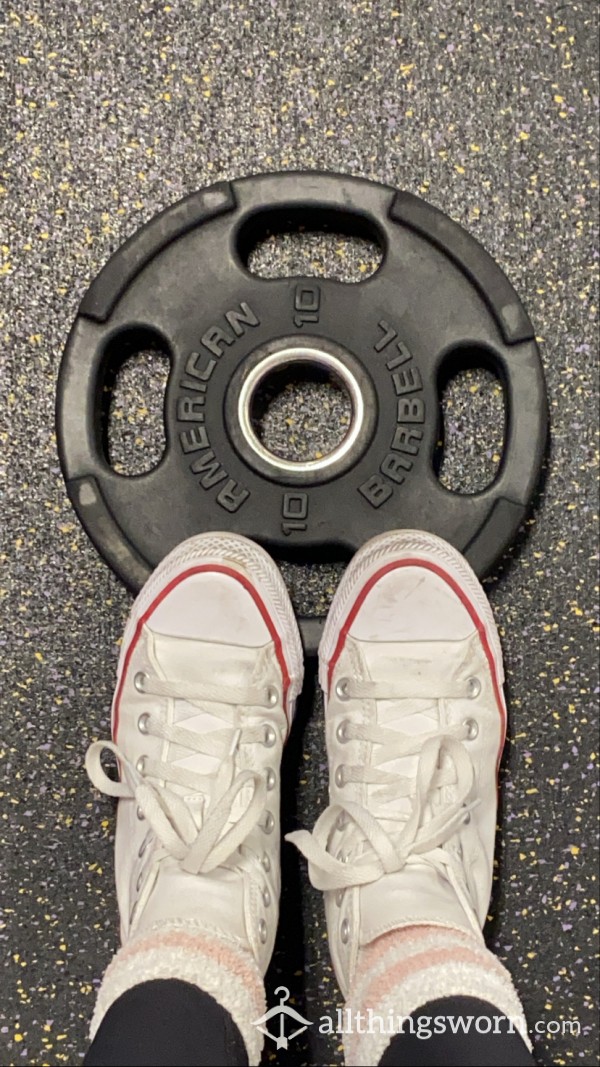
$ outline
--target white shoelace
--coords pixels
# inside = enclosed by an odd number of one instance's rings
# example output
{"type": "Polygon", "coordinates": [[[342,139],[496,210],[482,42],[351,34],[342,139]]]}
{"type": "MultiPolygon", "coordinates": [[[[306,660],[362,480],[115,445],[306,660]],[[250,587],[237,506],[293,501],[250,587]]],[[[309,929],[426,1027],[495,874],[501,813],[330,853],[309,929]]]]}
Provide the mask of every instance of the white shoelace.
{"type": "MultiPolygon", "coordinates": [[[[442,872],[452,883],[470,919],[479,934],[480,929],[469,890],[468,877],[457,865],[451,853],[441,848],[456,832],[473,833],[470,813],[479,801],[469,799],[474,780],[474,766],[464,744],[469,738],[469,722],[411,735],[381,725],[355,723],[350,718],[337,725],[346,741],[357,740],[373,745],[369,765],[344,765],[338,769],[344,785],[349,782],[369,784],[369,808],[351,801],[333,803],[319,817],[312,833],[300,831],[287,835],[309,861],[311,883],[319,890],[336,890],[368,884],[387,874],[400,871],[407,864],[425,862],[442,872]],[[353,847],[336,857],[327,850],[332,831],[346,823],[354,823],[353,847]],[[418,756],[416,776],[410,778],[382,769],[380,765],[399,758],[418,756]],[[456,797],[434,815],[431,809],[439,790],[447,786],[452,786],[456,797]],[[400,797],[411,798],[410,814],[400,814],[391,807],[400,797]],[[359,855],[349,858],[360,841],[359,855]],[[392,828],[384,829],[384,821],[392,828]]],[[[345,699],[402,701],[402,717],[430,714],[439,723],[439,700],[465,697],[465,691],[456,684],[438,688],[437,696],[425,698],[411,682],[409,692],[383,683],[347,679],[343,682],[345,699]]]]}
{"type": "Polygon", "coordinates": [[[163,854],[175,857],[185,871],[195,874],[206,873],[226,864],[235,856],[235,866],[249,868],[247,855],[237,854],[260,819],[266,803],[266,784],[261,773],[245,769],[235,774],[235,755],[241,746],[259,743],[275,745],[280,734],[276,726],[266,722],[235,728],[239,706],[257,708],[273,708],[273,691],[263,688],[220,686],[201,684],[188,685],[146,677],[143,691],[148,694],[186,701],[225,721],[230,728],[199,733],[176,724],[168,724],[155,714],[142,713],[143,732],[176,745],[181,759],[181,750],[215,757],[220,763],[214,774],[203,775],[160,760],[143,759],[143,765],[133,765],[113,741],[98,741],[91,744],[86,755],[86,769],[92,783],[102,792],[113,797],[133,799],[163,849],[163,854]],[[184,798],[168,787],[169,783],[185,787],[195,799],[202,798],[200,830],[184,798]],[[247,785],[252,787],[252,795],[240,818],[224,833],[227,823],[231,821],[234,802],[247,785]],[[110,750],[121,764],[121,781],[115,781],[108,777],[101,762],[102,752],[110,750]]]}

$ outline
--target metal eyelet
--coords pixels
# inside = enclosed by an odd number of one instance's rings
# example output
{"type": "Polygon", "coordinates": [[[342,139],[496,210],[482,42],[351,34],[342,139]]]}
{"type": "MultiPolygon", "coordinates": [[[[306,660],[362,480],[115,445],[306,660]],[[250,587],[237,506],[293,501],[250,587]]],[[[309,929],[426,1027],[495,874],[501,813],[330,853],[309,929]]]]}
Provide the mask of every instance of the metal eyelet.
{"type": "Polygon", "coordinates": [[[337,681],[335,688],[335,693],[339,700],[344,701],[349,700],[348,688],[349,680],[346,678],[342,678],[337,681]]]}
{"type": "Polygon", "coordinates": [[[341,888],[336,891],[335,896],[335,902],[338,907],[341,907],[344,897],[345,890],[341,888]]]}
{"type": "Polygon", "coordinates": [[[140,806],[139,805],[136,809],[136,814],[137,818],[141,821],[145,820],[145,815],[140,806]]]}
{"type": "Polygon", "coordinates": [[[470,824],[471,820],[471,812],[467,811],[464,816],[462,821],[464,825],[466,825],[470,824]]]}
{"type": "Polygon", "coordinates": [[[269,907],[271,903],[271,895],[268,888],[265,887],[262,894],[263,902],[265,909],[269,907]]]}
{"type": "Polygon", "coordinates": [[[266,788],[269,792],[274,789],[277,781],[275,772],[272,768],[268,768],[266,772],[266,788]]]}
{"type": "Polygon", "coordinates": [[[343,765],[339,765],[336,769],[334,777],[335,783],[338,788],[342,788],[345,786],[346,782],[343,765]]]}
{"type": "Polygon", "coordinates": [[[336,828],[339,830],[343,830],[349,821],[347,813],[343,810],[338,816],[336,820],[336,828]]]}
{"type": "Polygon", "coordinates": [[[144,880],[144,876],[143,872],[140,872],[136,881],[136,891],[140,892],[139,891],[142,885],[144,880]]]}
{"type": "Polygon", "coordinates": [[[268,748],[273,747],[276,743],[277,738],[277,734],[273,726],[268,723],[264,723],[264,730],[263,745],[268,748]]]}
{"type": "Polygon", "coordinates": [[[144,754],[137,759],[136,765],[136,769],[139,774],[142,775],[144,774],[145,766],[147,758],[144,754]]]}
{"type": "Polygon", "coordinates": [[[472,718],[468,718],[464,720],[463,725],[467,731],[467,740],[471,741],[478,737],[479,731],[479,726],[478,721],[472,718]]]}
{"type": "Polygon", "coordinates": [[[265,872],[269,873],[271,869],[271,862],[269,857],[267,853],[264,853],[261,859],[261,864],[265,872]]]}
{"type": "Polygon", "coordinates": [[[273,831],[275,824],[275,820],[273,815],[270,811],[266,811],[263,823],[260,825],[264,833],[269,834],[273,831]]]}
{"type": "Polygon", "coordinates": [[[347,728],[349,724],[347,720],[342,720],[338,725],[336,729],[336,737],[339,743],[343,744],[347,743],[349,739],[347,735],[347,728]]]}
{"type": "Polygon", "coordinates": [[[271,707],[275,707],[279,702],[279,693],[278,689],[274,686],[269,686],[267,690],[267,706],[271,707]]]}
{"type": "Polygon", "coordinates": [[[146,850],[148,843],[148,837],[146,836],[142,842],[138,850],[138,858],[142,858],[146,850]]]}
{"type": "Polygon", "coordinates": [[[135,674],[134,679],[134,687],[140,694],[145,692],[144,684],[147,680],[147,676],[145,672],[140,671],[135,674]]]}
{"type": "Polygon", "coordinates": [[[467,682],[467,695],[468,699],[475,699],[479,696],[482,687],[481,682],[478,678],[474,677],[470,677],[467,682]]]}
{"type": "Polygon", "coordinates": [[[139,732],[143,734],[148,734],[148,724],[150,717],[149,713],[143,713],[138,719],[138,724],[137,722],[139,732]]]}
{"type": "Polygon", "coordinates": [[[340,929],[340,938],[343,944],[347,944],[349,940],[350,932],[350,925],[348,919],[344,919],[341,924],[340,929]]]}
{"type": "Polygon", "coordinates": [[[266,921],[262,918],[259,922],[258,927],[259,936],[261,943],[265,944],[267,940],[268,936],[268,929],[266,921]]]}

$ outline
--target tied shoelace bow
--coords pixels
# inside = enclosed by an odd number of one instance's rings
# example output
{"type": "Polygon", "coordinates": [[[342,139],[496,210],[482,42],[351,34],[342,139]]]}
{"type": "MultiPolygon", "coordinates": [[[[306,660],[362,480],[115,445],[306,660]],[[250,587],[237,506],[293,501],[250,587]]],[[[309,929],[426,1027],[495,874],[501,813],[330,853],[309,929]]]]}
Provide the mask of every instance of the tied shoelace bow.
{"type": "Polygon", "coordinates": [[[241,854],[245,840],[258,823],[265,807],[266,785],[262,774],[252,770],[242,770],[235,774],[234,758],[241,745],[261,743],[274,746],[280,735],[275,726],[268,723],[235,727],[239,706],[272,709],[276,702],[274,689],[203,684],[187,685],[144,676],[143,692],[151,695],[186,701],[229,723],[229,729],[196,732],[147,712],[141,715],[142,731],[187,751],[213,757],[220,762],[214,773],[204,775],[161,760],[143,759],[134,765],[113,741],[98,741],[91,744],[86,755],[86,769],[92,783],[106,795],[134,800],[166,854],[178,860],[183,870],[193,874],[208,873],[228,863],[235,854],[236,866],[246,866],[246,857],[241,854]],[[169,784],[181,786],[195,798],[201,797],[201,825],[199,829],[185,799],[169,788],[169,784]],[[102,752],[110,750],[121,764],[121,781],[108,778],[101,761],[102,752]],[[232,809],[239,796],[249,786],[253,793],[242,815],[224,832],[232,817],[232,809]]]}
{"type": "MultiPolygon", "coordinates": [[[[450,879],[478,935],[480,930],[471,895],[475,891],[466,872],[458,870],[453,854],[442,847],[457,831],[474,834],[470,814],[480,801],[469,800],[474,780],[474,766],[463,742],[471,738],[472,720],[412,736],[377,724],[356,723],[346,720],[338,723],[337,736],[342,742],[359,741],[372,746],[370,759],[361,765],[337,767],[336,784],[341,787],[352,781],[369,786],[369,808],[353,801],[332,803],[318,819],[312,833],[302,830],[286,835],[308,860],[310,879],[315,888],[322,890],[338,890],[372,883],[384,875],[401,871],[408,864],[425,861],[450,879]],[[328,849],[332,832],[354,824],[353,844],[361,843],[360,854],[349,862],[350,848],[334,856],[328,849]],[[412,779],[381,768],[381,764],[412,755],[418,757],[416,775],[412,779]],[[400,798],[411,798],[410,813],[393,812],[390,807],[400,798]],[[452,787],[453,799],[435,804],[445,787],[452,787]],[[384,829],[383,822],[391,823],[391,829],[384,829]]],[[[378,682],[347,679],[343,683],[343,699],[402,701],[402,717],[429,714],[439,722],[439,701],[466,697],[465,685],[456,682],[438,686],[437,696],[431,699],[431,683],[409,683],[409,689],[378,682]]]]}

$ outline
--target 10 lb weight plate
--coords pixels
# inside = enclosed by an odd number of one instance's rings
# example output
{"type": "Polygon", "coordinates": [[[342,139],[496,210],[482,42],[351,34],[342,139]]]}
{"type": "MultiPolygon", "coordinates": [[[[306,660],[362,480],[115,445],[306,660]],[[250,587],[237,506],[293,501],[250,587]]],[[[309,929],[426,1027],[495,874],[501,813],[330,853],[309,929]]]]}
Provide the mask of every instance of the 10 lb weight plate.
{"type": "MultiPolygon", "coordinates": [[[[85,294],[65,350],[58,385],[57,424],[61,463],[72,504],[95,546],[120,577],[135,591],[169,550],[188,536],[207,530],[233,530],[256,539],[275,555],[311,562],[323,552],[348,556],[370,537],[387,529],[415,527],[438,533],[464,552],[479,575],[486,572],[509,544],[523,518],[539,475],[547,430],[547,410],[542,367],[529,318],[505,275],[478,243],[449,218],[416,197],[376,183],[340,175],[289,172],[220,183],[187,197],[149,222],[115,253],[85,294]],[[440,485],[433,462],[439,431],[439,379],[467,350],[495,371],[504,386],[506,411],[505,449],[495,481],[482,492],[463,496],[440,485]],[[345,439],[329,455],[304,462],[287,461],[267,450],[256,433],[253,412],[257,395],[271,376],[306,365],[337,380],[349,394],[353,412],[345,439]],[[104,445],[102,395],[112,364],[153,342],[169,353],[170,370],[165,402],[166,451],[156,469],[130,478],[111,470],[104,445]],[[265,234],[300,227],[370,237],[384,252],[378,272],[356,285],[305,277],[265,279],[248,272],[250,248],[265,234]]],[[[314,650],[319,623],[303,622],[307,650],[314,650]]]]}

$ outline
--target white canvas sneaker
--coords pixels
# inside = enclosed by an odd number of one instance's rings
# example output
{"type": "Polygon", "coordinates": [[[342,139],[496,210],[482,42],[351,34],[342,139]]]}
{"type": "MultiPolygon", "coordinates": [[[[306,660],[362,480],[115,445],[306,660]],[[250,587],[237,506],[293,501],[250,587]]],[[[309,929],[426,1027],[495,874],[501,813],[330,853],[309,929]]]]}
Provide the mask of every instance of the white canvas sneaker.
{"type": "Polygon", "coordinates": [[[480,583],[463,557],[442,539],[428,533],[401,530],[374,538],[357,553],[345,573],[331,607],[320,647],[320,680],[326,699],[326,734],[330,779],[330,804],[310,834],[302,830],[289,835],[308,859],[312,883],[324,892],[329,941],[337,979],[346,997],[354,979],[358,950],[389,931],[417,925],[438,926],[473,932],[480,940],[490,898],[497,803],[497,769],[505,738],[506,710],[502,691],[503,671],[500,643],[489,604],[480,583]]]}
{"type": "Polygon", "coordinates": [[[161,563],[138,596],[125,631],[112,710],[113,742],[94,742],[85,761],[92,782],[105,793],[119,798],[116,834],[116,879],[123,945],[105,977],[93,1029],[119,992],[143,978],[175,976],[193,981],[224,1002],[235,1017],[259,1010],[262,990],[251,1004],[244,1002],[252,971],[263,974],[270,960],[276,931],[280,888],[279,839],[280,761],[303,676],[301,643],[290,600],[276,565],[262,549],[244,537],[212,532],[184,542],[161,563]],[[120,782],[108,778],[100,761],[105,749],[111,749],[120,766],[120,782]]]}

